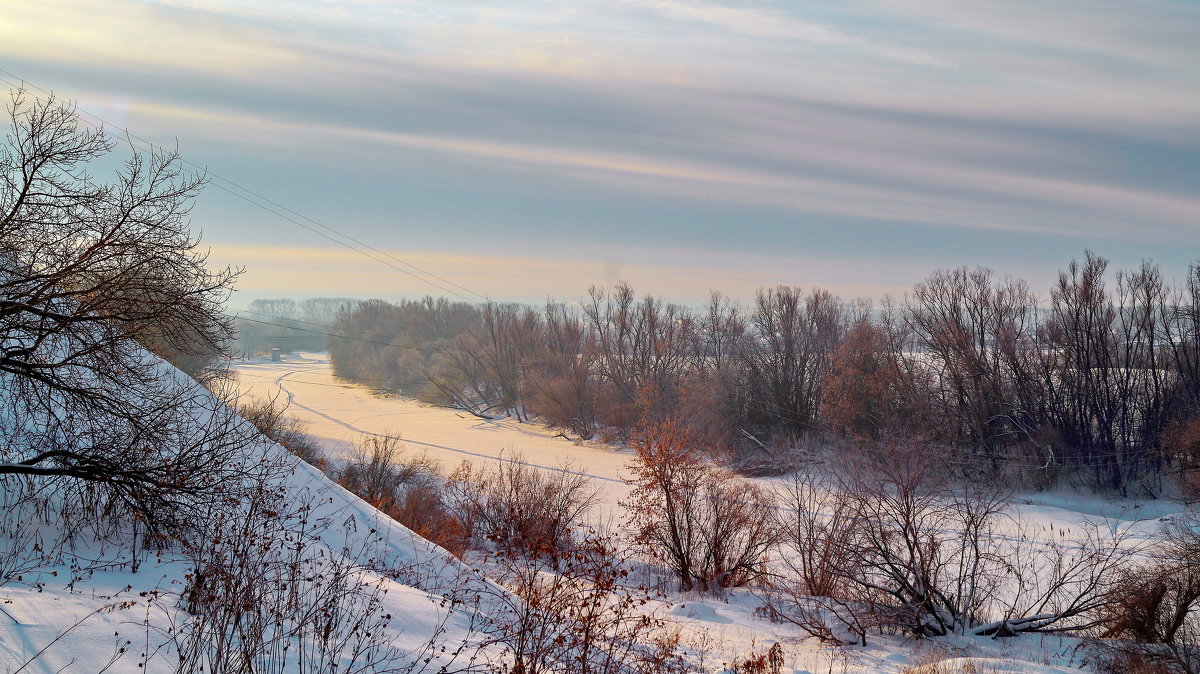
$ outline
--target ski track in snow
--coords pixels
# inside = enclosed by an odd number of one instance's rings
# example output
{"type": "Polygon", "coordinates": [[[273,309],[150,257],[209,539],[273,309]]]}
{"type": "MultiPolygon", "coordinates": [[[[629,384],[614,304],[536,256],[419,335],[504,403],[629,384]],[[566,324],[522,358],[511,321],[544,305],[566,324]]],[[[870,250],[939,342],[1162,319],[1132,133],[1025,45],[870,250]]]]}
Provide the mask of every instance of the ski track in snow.
{"type": "Polygon", "coordinates": [[[601,519],[617,511],[619,502],[626,499],[632,487],[625,482],[632,453],[601,444],[567,440],[536,424],[524,424],[508,419],[482,420],[454,410],[428,405],[409,398],[377,396],[368,389],[334,380],[327,354],[304,353],[277,363],[264,358],[231,363],[243,392],[262,397],[280,396],[289,403],[288,413],[304,422],[306,432],[315,437],[331,460],[353,460],[363,437],[395,437],[411,450],[423,450],[449,468],[462,459],[479,466],[500,462],[519,464],[542,470],[581,476],[589,479],[597,490],[605,512],[598,513],[601,519]]]}
{"type": "Polygon", "coordinates": [[[624,484],[624,480],[561,467],[550,466],[502,456],[494,456],[481,452],[463,449],[376,432],[356,426],[319,410],[296,401],[294,393],[284,385],[284,381],[295,373],[291,372],[280,375],[275,381],[287,397],[289,408],[296,407],[351,431],[364,435],[383,438],[394,438],[413,445],[489,460],[523,465],[544,470],[586,477],[590,479],[624,484]]]}
{"type": "MultiPolygon", "coordinates": [[[[291,413],[307,423],[307,431],[318,439],[331,458],[351,459],[362,436],[397,437],[407,445],[422,447],[439,458],[462,457],[474,463],[507,462],[583,476],[594,481],[606,506],[616,508],[632,489],[625,481],[631,453],[598,443],[577,443],[553,435],[541,426],[506,419],[481,420],[450,409],[428,405],[408,398],[377,396],[365,388],[335,381],[327,353],[304,353],[277,363],[262,358],[232,363],[233,370],[246,376],[240,380],[244,391],[259,395],[284,394],[291,405],[291,413]]],[[[1116,527],[1131,526],[1137,539],[1155,531],[1159,520],[1179,510],[1178,505],[1163,500],[1144,503],[1119,502],[1067,490],[1017,495],[1015,510],[1031,528],[1036,524],[1057,529],[1082,522],[1101,523],[1116,527]]],[[[781,479],[756,479],[763,486],[781,485],[781,479]]]]}
{"type": "MultiPolygon", "coordinates": [[[[367,389],[334,381],[327,354],[302,354],[277,363],[259,359],[231,364],[240,375],[243,391],[257,395],[286,395],[291,414],[301,419],[332,459],[351,460],[362,437],[397,437],[406,445],[426,450],[434,458],[461,458],[480,465],[502,460],[549,471],[562,471],[592,479],[604,506],[616,513],[631,488],[625,481],[631,453],[597,443],[576,443],[556,436],[537,424],[522,424],[510,419],[480,420],[449,409],[427,405],[411,399],[378,396],[367,389]]],[[[670,594],[663,609],[692,634],[707,634],[719,644],[717,660],[726,661],[753,648],[761,652],[777,639],[788,643],[790,673],[801,674],[840,670],[849,673],[895,672],[918,662],[927,645],[898,639],[878,637],[870,647],[854,650],[852,658],[808,641],[797,643],[786,627],[765,622],[754,613],[755,602],[750,594],[734,591],[722,600],[695,594],[670,594]]],[[[1034,494],[1018,494],[1014,509],[1035,536],[1050,538],[1082,521],[1102,522],[1114,527],[1130,526],[1137,539],[1149,535],[1158,527],[1158,520],[1179,511],[1179,505],[1164,501],[1141,503],[1111,500],[1066,489],[1034,494]]],[[[959,654],[983,658],[973,664],[992,666],[997,672],[1016,671],[1044,674],[1081,673],[1077,639],[1043,636],[1001,642],[986,638],[958,637],[928,645],[929,649],[960,648],[959,654]]],[[[766,486],[779,483],[778,479],[755,480],[766,486]]],[[[997,532],[1007,539],[1016,531],[997,532]]]]}

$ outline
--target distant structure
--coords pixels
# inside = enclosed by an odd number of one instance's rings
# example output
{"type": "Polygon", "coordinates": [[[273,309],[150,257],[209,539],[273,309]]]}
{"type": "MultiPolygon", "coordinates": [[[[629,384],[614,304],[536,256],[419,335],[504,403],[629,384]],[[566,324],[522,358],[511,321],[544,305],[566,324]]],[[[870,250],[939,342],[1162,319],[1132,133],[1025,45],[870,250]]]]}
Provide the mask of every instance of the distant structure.
{"type": "Polygon", "coordinates": [[[274,347],[270,349],[271,360],[274,362],[281,362],[281,349],[278,347],[274,347]]]}

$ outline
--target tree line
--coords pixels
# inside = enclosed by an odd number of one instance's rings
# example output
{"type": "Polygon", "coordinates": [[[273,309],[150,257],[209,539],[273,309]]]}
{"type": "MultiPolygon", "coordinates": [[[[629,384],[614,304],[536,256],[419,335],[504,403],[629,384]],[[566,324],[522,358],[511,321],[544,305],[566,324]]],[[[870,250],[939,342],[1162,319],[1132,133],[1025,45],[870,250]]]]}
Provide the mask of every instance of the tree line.
{"type": "Polygon", "coordinates": [[[235,323],[237,330],[236,339],[228,346],[233,353],[248,357],[270,353],[275,347],[286,353],[302,351],[320,351],[325,348],[326,332],[340,309],[354,305],[356,301],[348,298],[328,297],[316,297],[298,301],[291,299],[254,299],[244,310],[237,312],[235,323]]]}
{"type": "Polygon", "coordinates": [[[760,289],[748,307],[714,292],[704,308],[685,307],[622,285],[591,289],[581,302],[548,301],[544,307],[494,303],[478,305],[432,298],[394,303],[375,300],[342,307],[333,320],[328,343],[336,376],[489,417],[499,415],[542,422],[579,438],[624,442],[650,424],[672,421],[684,424],[711,452],[747,469],[774,463],[793,448],[820,443],[851,447],[905,440],[940,448],[962,472],[986,476],[1013,470],[1046,484],[1068,473],[1104,490],[1157,492],[1167,471],[1191,473],[1200,405],[1200,265],[1191,265],[1182,284],[1170,284],[1154,262],[1110,274],[1107,260],[1090,252],[1069,264],[1046,295],[1036,293],[1024,282],[983,268],[938,270],[902,300],[846,301],[825,290],[782,286],[760,289]]]}

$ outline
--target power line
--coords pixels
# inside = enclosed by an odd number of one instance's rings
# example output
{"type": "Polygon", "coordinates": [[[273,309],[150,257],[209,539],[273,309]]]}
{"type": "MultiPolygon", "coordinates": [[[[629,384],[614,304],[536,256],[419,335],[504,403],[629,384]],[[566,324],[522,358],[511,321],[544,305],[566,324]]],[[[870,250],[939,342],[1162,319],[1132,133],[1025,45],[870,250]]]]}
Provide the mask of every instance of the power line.
{"type": "MultiPolygon", "coordinates": [[[[364,390],[363,388],[352,383],[343,384],[339,383],[330,383],[309,381],[301,379],[289,379],[285,381],[296,383],[315,386],[334,387],[346,389],[364,390]]],[[[248,374],[245,370],[237,369],[236,374],[239,378],[245,377],[270,381],[282,384],[278,377],[267,376],[263,375],[248,374]]],[[[375,381],[386,382],[391,380],[376,378],[363,378],[355,377],[356,380],[361,379],[369,381],[375,381]]]]}
{"type": "MultiPolygon", "coordinates": [[[[215,182],[211,183],[218,188],[282,219],[347,248],[370,259],[469,302],[473,300],[458,292],[401,267],[397,263],[483,300],[490,301],[489,297],[433,273],[364,242],[346,233],[318,221],[246,187],[179,156],[179,162],[193,168],[204,176],[210,176],[230,187],[215,182]],[[358,247],[369,250],[387,259],[382,259],[358,247]],[[306,221],[318,228],[305,224],[296,218],[306,221]],[[334,238],[331,234],[346,240],[334,238]]],[[[27,85],[51,97],[53,93],[0,67],[0,72],[14,78],[19,84],[1,77],[0,80],[15,88],[23,88],[27,85]]],[[[78,114],[91,118],[100,124],[84,122],[101,130],[104,126],[119,128],[107,120],[76,106],[78,114]]],[[[163,147],[132,133],[128,128],[123,130],[132,143],[136,140],[147,146],[151,150],[162,150],[163,147]]]]}
{"type": "MultiPolygon", "coordinates": [[[[469,302],[473,300],[460,293],[428,279],[432,278],[488,302],[489,297],[435,274],[364,242],[348,234],[305,215],[219,174],[179,156],[180,163],[193,168],[203,176],[210,176],[225,185],[213,181],[214,186],[284,220],[397,271],[469,302]]],[[[285,325],[238,316],[239,320],[330,337],[373,344],[385,347],[423,351],[431,347],[392,343],[285,325]]],[[[780,413],[777,407],[770,409],[733,398],[718,395],[721,399],[784,421],[814,428],[813,423],[780,413]]],[[[1090,453],[1087,457],[1075,457],[1070,463],[1077,466],[1105,465],[1104,458],[1126,458],[1126,452],[1090,453]]],[[[19,82],[14,82],[2,77],[0,81],[19,89],[29,86],[48,96],[53,96],[52,92],[1,67],[0,71],[19,82]]],[[[75,110],[81,115],[95,120],[99,125],[82,120],[99,129],[106,127],[120,128],[114,124],[76,105],[75,110]]],[[[163,147],[124,128],[125,134],[136,147],[135,141],[140,142],[152,151],[162,151],[163,147]]],[[[274,319],[310,325],[318,324],[245,310],[274,319]]],[[[1022,458],[1015,456],[997,453],[990,456],[1004,458],[1022,458]]],[[[366,381],[387,381],[389,380],[355,377],[366,381]]]]}
{"type": "MultiPolygon", "coordinates": [[[[427,350],[431,347],[412,345],[398,344],[390,342],[385,342],[322,331],[308,329],[249,318],[242,316],[235,315],[236,319],[263,325],[282,328],[348,340],[374,344],[386,347],[414,350],[417,351],[427,350]]],[[[281,320],[292,320],[276,317],[272,317],[281,320]]]]}
{"type": "MultiPolygon", "coordinates": [[[[303,320],[294,318],[274,315],[249,309],[240,309],[235,314],[236,318],[241,313],[250,313],[261,317],[284,321],[323,328],[331,328],[331,324],[303,320]]],[[[289,326],[283,326],[279,324],[283,327],[291,327],[289,326]]]]}

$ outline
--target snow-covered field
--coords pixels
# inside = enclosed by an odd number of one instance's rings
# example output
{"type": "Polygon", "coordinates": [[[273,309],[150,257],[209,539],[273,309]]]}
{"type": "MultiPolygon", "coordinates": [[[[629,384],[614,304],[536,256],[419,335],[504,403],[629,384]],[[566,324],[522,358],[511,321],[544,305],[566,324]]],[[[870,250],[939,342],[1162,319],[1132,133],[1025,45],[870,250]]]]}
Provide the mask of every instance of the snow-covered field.
{"type": "MultiPolygon", "coordinates": [[[[333,458],[349,458],[364,434],[402,436],[409,452],[425,452],[449,468],[463,460],[485,464],[518,456],[527,463],[552,471],[567,466],[590,477],[602,496],[605,519],[620,518],[619,502],[630,490],[623,482],[631,453],[597,443],[575,443],[537,425],[506,419],[488,421],[463,413],[397,397],[380,397],[365,389],[334,380],[326,354],[310,353],[288,357],[277,363],[262,358],[234,364],[243,391],[259,396],[278,396],[290,403],[289,413],[307,423],[307,429],[333,458]]],[[[980,657],[992,659],[978,663],[979,671],[1076,672],[1083,658],[1072,639],[1026,637],[1012,640],[962,639],[923,644],[903,640],[876,639],[871,647],[843,651],[824,648],[812,642],[796,643],[797,633],[754,616],[754,598],[738,591],[723,600],[694,596],[673,595],[662,609],[679,622],[693,643],[707,643],[711,650],[706,659],[719,672],[721,663],[753,649],[763,650],[777,640],[785,643],[792,672],[890,672],[940,657],[980,657]]],[[[1114,502],[1105,498],[1067,491],[1020,495],[1017,513],[1030,529],[1052,535],[1083,520],[1103,521],[1117,529],[1128,527],[1136,538],[1150,534],[1180,506],[1168,501],[1114,502]]]]}
{"type": "Polygon", "coordinates": [[[600,492],[604,503],[612,509],[630,490],[623,480],[633,454],[598,443],[578,443],[557,436],[543,427],[506,418],[489,421],[458,411],[437,407],[402,397],[381,397],[364,388],[334,379],[327,354],[306,353],[283,357],[282,363],[260,358],[232,363],[242,392],[259,397],[275,397],[289,404],[287,414],[305,421],[307,433],[317,438],[328,456],[336,460],[352,459],[362,438],[371,435],[401,436],[408,452],[433,456],[449,471],[463,460],[483,465],[518,457],[521,461],[548,470],[566,469],[586,473],[600,492]]]}
{"type": "MultiPolygon", "coordinates": [[[[464,412],[428,405],[408,398],[379,396],[364,388],[334,379],[327,353],[307,353],[283,357],[280,363],[261,358],[233,362],[242,392],[255,396],[276,398],[289,403],[288,414],[301,419],[329,456],[336,459],[352,459],[363,436],[390,435],[402,438],[409,452],[424,453],[439,460],[448,470],[464,460],[485,465],[519,456],[521,461],[550,471],[566,467],[589,476],[611,514],[617,514],[619,501],[630,492],[625,482],[632,452],[597,442],[581,443],[566,439],[541,426],[505,418],[487,421],[464,412]]],[[[1180,510],[1179,504],[1168,500],[1138,501],[1114,501],[1107,497],[1065,490],[1017,495],[1020,518],[1033,528],[1071,526],[1082,520],[1110,522],[1114,527],[1130,526],[1135,534],[1154,532],[1160,520],[1180,510]]]]}
{"type": "MultiPolygon", "coordinates": [[[[376,396],[366,390],[334,381],[324,354],[306,354],[275,363],[262,359],[234,364],[243,392],[259,396],[281,395],[333,458],[350,458],[364,434],[402,436],[409,452],[426,453],[450,469],[463,460],[484,464],[520,458],[547,471],[568,468],[590,477],[603,499],[602,518],[620,520],[619,501],[630,491],[623,481],[630,452],[597,444],[577,444],[536,425],[506,420],[490,421],[400,398],[376,396]]],[[[129,552],[111,548],[74,551],[81,556],[107,556],[118,565],[74,577],[69,559],[0,588],[0,673],[174,671],[168,652],[147,656],[160,645],[189,567],[187,561],[171,554],[150,555],[135,572],[120,562],[129,560],[129,552]]],[[[1053,636],[998,639],[959,637],[922,642],[898,637],[873,637],[869,647],[839,649],[800,639],[796,630],[768,622],[755,614],[757,601],[751,592],[738,590],[722,598],[674,593],[650,607],[673,622],[694,662],[707,672],[725,672],[730,661],[753,651],[763,653],[775,642],[783,644],[786,674],[895,672],[932,662],[971,663],[978,672],[1026,672],[1048,674],[1087,671],[1078,640],[1053,636]]],[[[441,603],[442,593],[465,584],[487,583],[455,560],[398,524],[380,519],[377,511],[302,463],[284,480],[289,495],[318,504],[316,514],[328,527],[316,536],[329,550],[366,549],[352,542],[368,533],[379,538],[369,553],[391,566],[418,566],[422,590],[403,577],[374,579],[386,586],[382,609],[394,616],[387,639],[395,646],[417,654],[435,632],[450,644],[470,633],[468,610],[448,615],[441,603]]],[[[1018,509],[1023,520],[1059,530],[1086,518],[1099,518],[1146,535],[1179,507],[1169,502],[1123,503],[1067,492],[1022,495],[1018,509]]],[[[22,523],[6,520],[0,536],[0,564],[22,523]]],[[[282,450],[266,442],[257,450],[267,457],[282,450]]]]}

